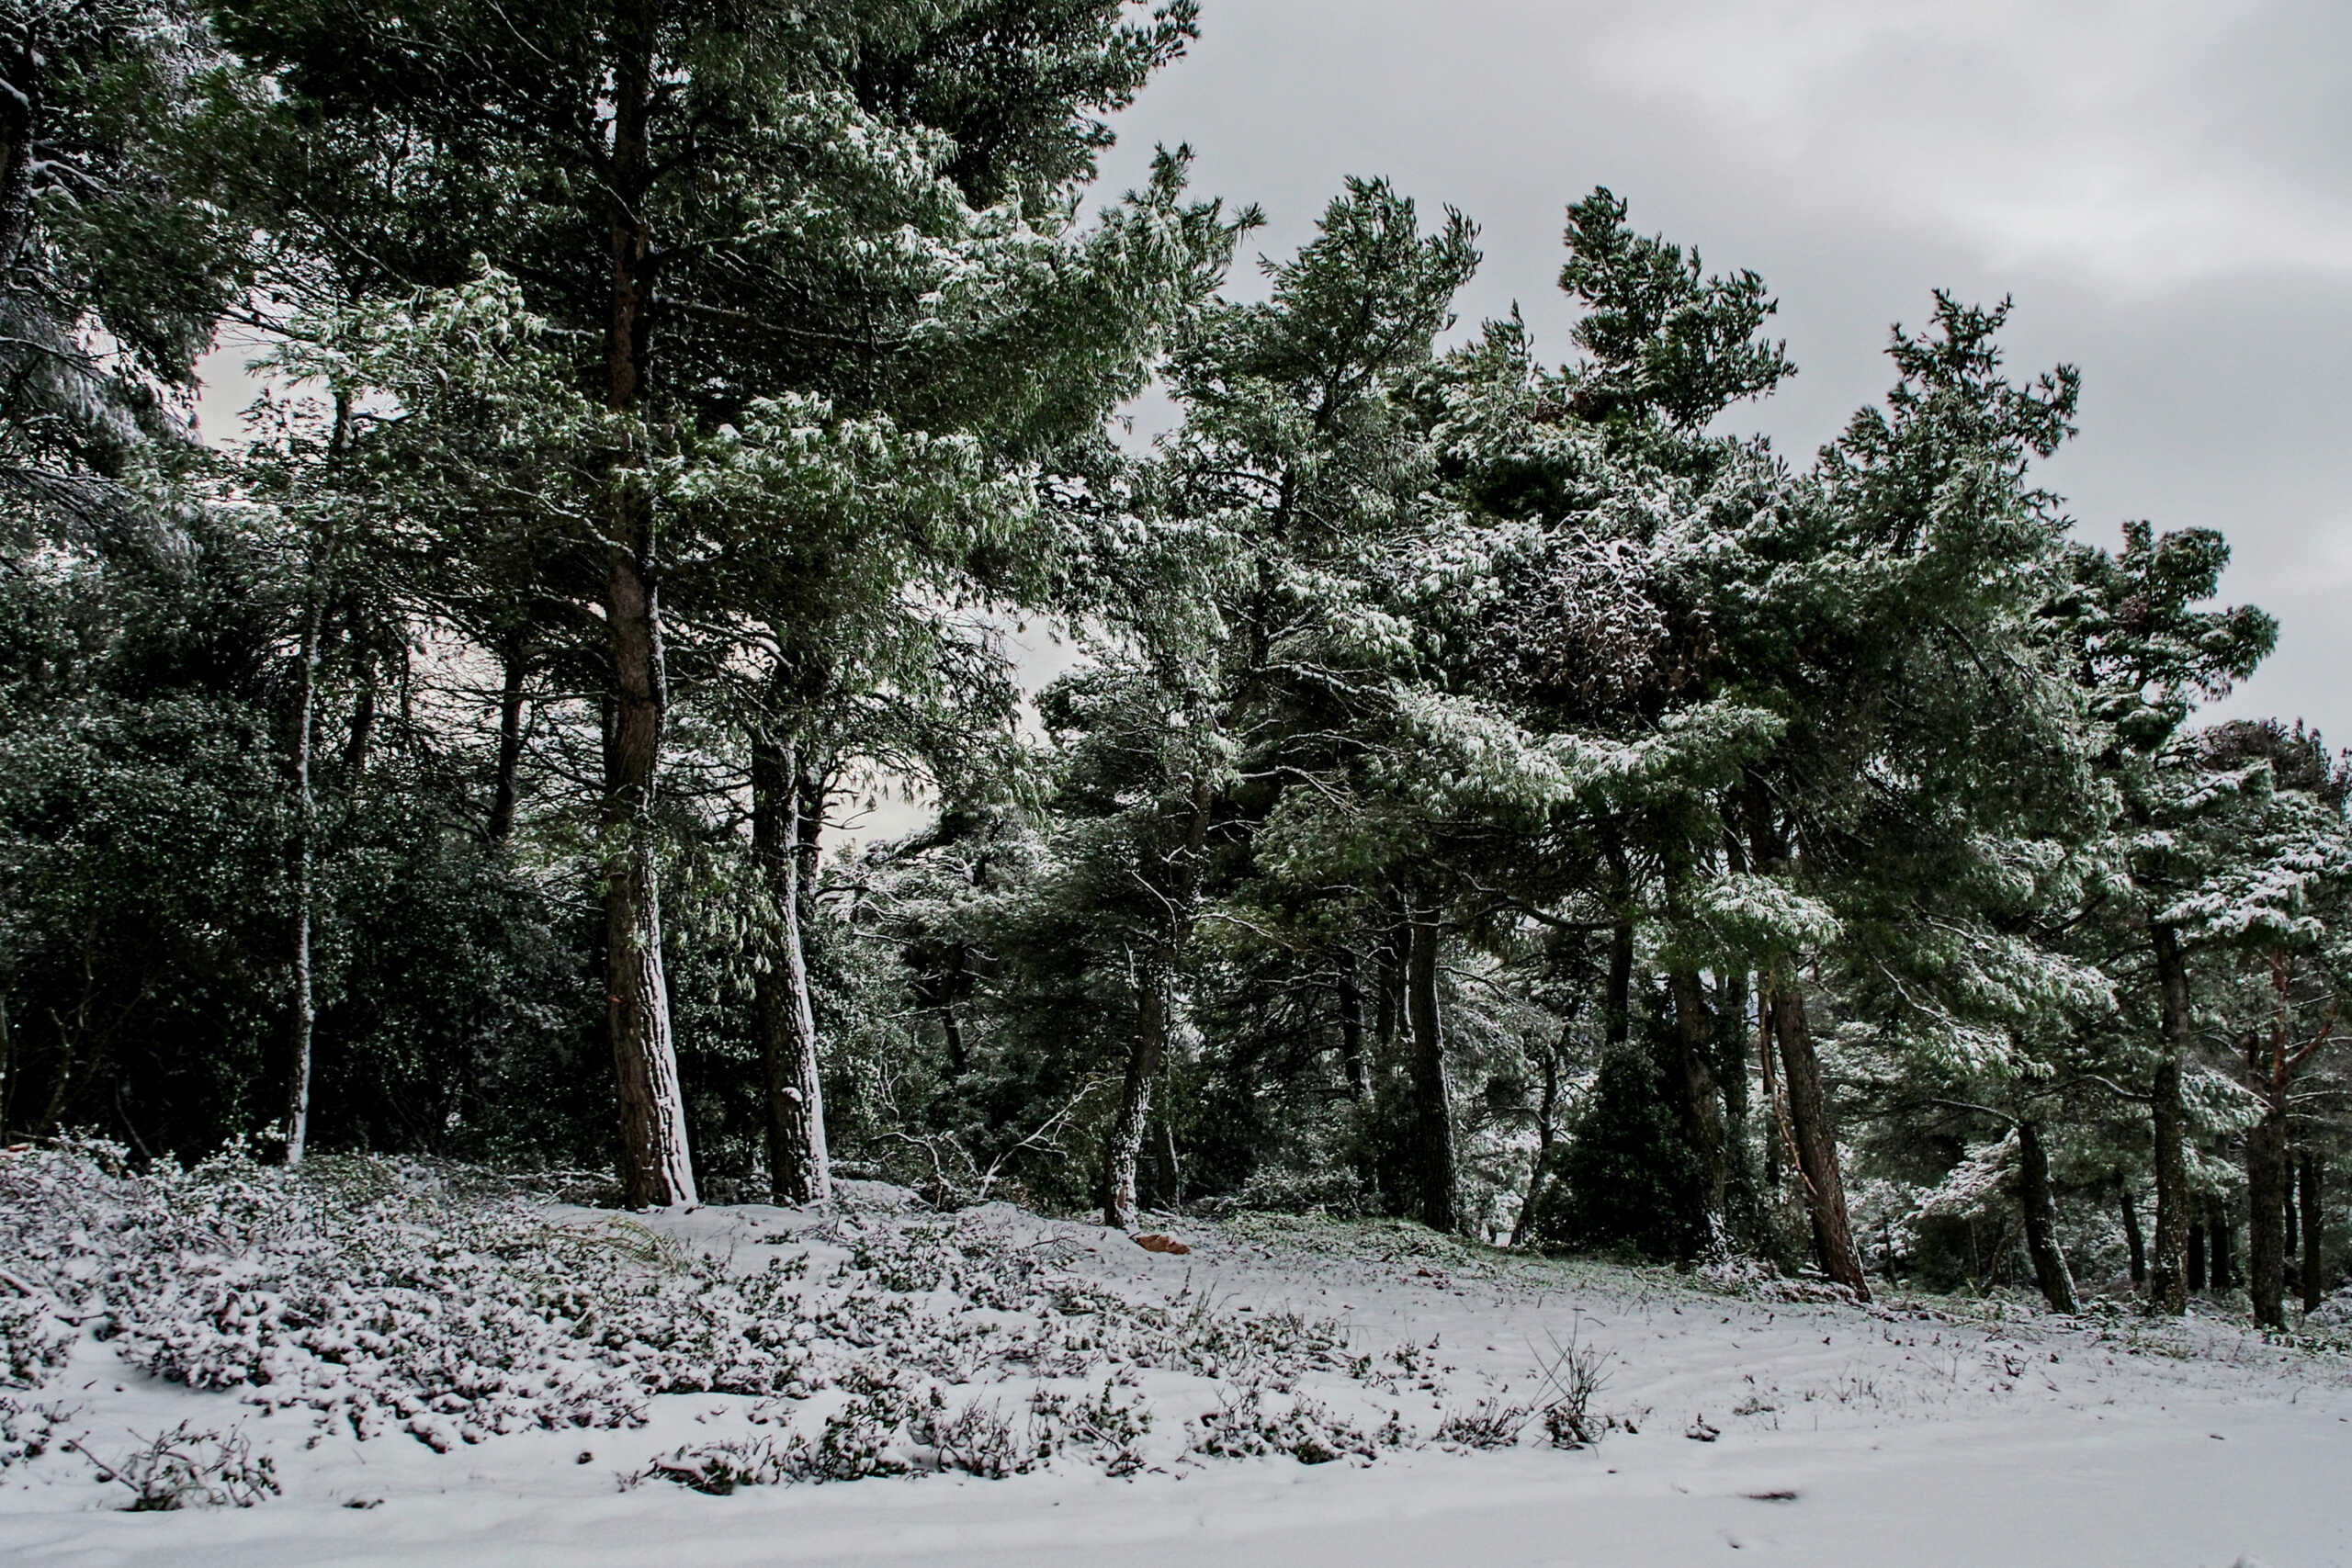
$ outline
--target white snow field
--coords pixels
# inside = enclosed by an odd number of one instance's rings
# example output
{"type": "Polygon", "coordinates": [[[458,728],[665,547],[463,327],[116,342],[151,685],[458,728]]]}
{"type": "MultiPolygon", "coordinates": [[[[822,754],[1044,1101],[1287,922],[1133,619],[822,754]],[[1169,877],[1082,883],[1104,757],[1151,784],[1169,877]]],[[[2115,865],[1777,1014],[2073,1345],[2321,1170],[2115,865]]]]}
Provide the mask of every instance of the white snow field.
{"type": "Polygon", "coordinates": [[[1868,1305],[1780,1299],[1804,1287],[1514,1257],[1399,1225],[1250,1216],[1220,1224],[1167,1219],[1190,1253],[1152,1253],[1124,1235],[995,1206],[939,1216],[859,1183],[823,1214],[745,1205],[622,1218],[411,1166],[349,1162],[302,1180],[233,1161],[161,1179],[111,1175],[85,1154],[19,1152],[0,1158],[0,1563],[101,1565],[1004,1565],[1192,1564],[1259,1568],[1733,1563],[2311,1568],[2352,1562],[2352,1363],[2339,1341],[2272,1344],[2216,1320],[2152,1326],[2118,1314],[2067,1322],[1996,1303],[1906,1297],[1868,1305]],[[1607,1377],[1581,1413],[1597,1441],[1577,1448],[1569,1391],[1578,1368],[1607,1377]]]}

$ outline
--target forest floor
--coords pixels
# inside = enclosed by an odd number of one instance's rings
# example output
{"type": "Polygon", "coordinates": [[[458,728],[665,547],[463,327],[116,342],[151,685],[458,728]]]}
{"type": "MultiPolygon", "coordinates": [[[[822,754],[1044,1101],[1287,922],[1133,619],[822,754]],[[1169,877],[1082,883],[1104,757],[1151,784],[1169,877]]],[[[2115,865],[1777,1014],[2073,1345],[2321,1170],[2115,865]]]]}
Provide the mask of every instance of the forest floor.
{"type": "Polygon", "coordinates": [[[1865,1306],[1807,1299],[1803,1284],[1520,1258],[1398,1225],[1251,1215],[1220,1224],[1165,1219],[1189,1253],[1149,1252],[1124,1235],[994,1205],[942,1217],[860,1184],[831,1213],[714,1207],[627,1219],[527,1196],[369,1191],[366,1239],[341,1239],[351,1208],[270,1210],[285,1194],[257,1173],[160,1243],[159,1213],[187,1213],[186,1191],[131,1224],[52,1164],[45,1201],[77,1211],[20,1232],[8,1279],[57,1319],[38,1388],[0,1398],[0,1562],[37,1565],[872,1565],[1216,1564],[1216,1568],[1715,1563],[2312,1568],[2352,1563],[2352,1361],[2341,1343],[2273,1343],[2214,1318],[2156,1325],[2114,1312],[2066,1321],[1999,1302],[1899,1297],[1865,1306]],[[458,1326],[460,1292],[489,1300],[523,1274],[548,1288],[548,1258],[481,1227],[469,1204],[571,1244],[603,1237],[579,1288],[699,1321],[695,1341],[645,1315],[598,1337],[619,1305],[570,1297],[554,1352],[524,1354],[548,1311],[458,1326]],[[793,1326],[763,1338],[744,1316],[763,1280],[799,1303],[793,1326]],[[371,1285],[393,1253],[446,1271],[371,1285]],[[691,1369],[695,1344],[741,1363],[723,1377],[691,1369]],[[322,1321],[322,1288],[373,1328],[322,1321]],[[312,1257],[317,1279],[278,1267],[281,1253],[312,1257]],[[651,1393],[613,1395],[615,1366],[651,1393]]]}

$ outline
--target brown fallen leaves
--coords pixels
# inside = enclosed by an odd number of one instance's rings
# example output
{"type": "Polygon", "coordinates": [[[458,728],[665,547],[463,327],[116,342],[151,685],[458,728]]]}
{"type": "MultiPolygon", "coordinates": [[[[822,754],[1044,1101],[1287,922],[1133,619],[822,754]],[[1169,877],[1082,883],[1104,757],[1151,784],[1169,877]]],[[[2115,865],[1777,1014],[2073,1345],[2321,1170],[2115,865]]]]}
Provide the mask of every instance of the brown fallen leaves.
{"type": "Polygon", "coordinates": [[[1151,1252],[1178,1255],[1188,1255],[1192,1249],[1189,1246],[1164,1233],[1152,1233],[1133,1236],[1136,1245],[1151,1252]]]}

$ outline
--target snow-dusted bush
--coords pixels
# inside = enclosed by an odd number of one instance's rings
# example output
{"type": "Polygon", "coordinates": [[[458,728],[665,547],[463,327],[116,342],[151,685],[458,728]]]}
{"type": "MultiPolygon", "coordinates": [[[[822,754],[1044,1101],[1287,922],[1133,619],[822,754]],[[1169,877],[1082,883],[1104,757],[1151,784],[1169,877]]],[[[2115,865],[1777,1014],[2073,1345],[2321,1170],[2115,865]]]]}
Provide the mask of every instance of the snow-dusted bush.
{"type": "Polygon", "coordinates": [[[101,1481],[121,1484],[131,1493],[129,1512],[174,1511],[191,1506],[251,1506],[281,1491],[272,1458],[256,1454],[241,1429],[223,1433],[194,1429],[184,1421],[109,1463],[75,1443],[71,1445],[95,1466],[101,1481]]]}
{"type": "Polygon", "coordinates": [[[1351,1457],[1368,1462],[1377,1458],[1381,1449],[1401,1447],[1408,1438],[1396,1412],[1385,1424],[1369,1432],[1303,1393],[1292,1396],[1286,1403],[1270,1404],[1263,1386],[1254,1383],[1222,1392],[1218,1407],[1192,1423],[1192,1452],[1220,1458],[1247,1458],[1282,1453],[1310,1466],[1351,1457]]]}
{"type": "Polygon", "coordinates": [[[10,1366],[33,1386],[55,1372],[81,1324],[127,1362],[197,1389],[233,1391],[247,1404],[296,1412],[361,1438],[401,1430],[440,1450],[520,1429],[640,1426],[651,1396],[679,1393],[754,1395],[753,1422],[790,1428],[796,1404],[831,1388],[846,1396],[815,1428],[738,1448],[687,1447],[642,1473],[712,1489],[774,1480],[840,1480],[944,1466],[983,1474],[1012,1473],[1070,1449],[1114,1473],[1136,1469],[1149,1412],[1125,1392],[1137,1368],[1291,1382],[1309,1371],[1348,1367],[1340,1325],[1287,1312],[1251,1313],[1186,1292],[1173,1304],[1136,1300],[1070,1271],[1084,1246],[1044,1240],[1003,1212],[973,1211],[944,1224],[846,1215],[803,1235],[842,1260],[813,1269],[809,1251],[747,1269],[680,1245],[624,1216],[560,1217],[537,1198],[487,1174],[384,1159],[318,1159],[295,1173],[231,1152],[192,1168],[131,1172],[103,1145],[21,1151],[0,1158],[0,1243],[15,1264],[10,1366]],[[1100,1393],[1040,1393],[1018,1421],[969,1385],[1101,1377],[1100,1393]]]}

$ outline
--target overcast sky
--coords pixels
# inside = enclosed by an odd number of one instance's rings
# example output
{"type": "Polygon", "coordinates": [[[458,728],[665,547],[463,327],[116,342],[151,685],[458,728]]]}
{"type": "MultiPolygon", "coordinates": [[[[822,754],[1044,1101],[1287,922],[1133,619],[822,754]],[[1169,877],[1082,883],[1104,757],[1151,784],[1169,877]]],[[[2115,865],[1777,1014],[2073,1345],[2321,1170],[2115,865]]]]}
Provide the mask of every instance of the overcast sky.
{"type": "Polygon", "coordinates": [[[1564,205],[1599,184],[1629,199],[1635,225],[1700,247],[1711,268],[1755,267],[1782,302],[1778,325],[1803,373],[1754,417],[1757,427],[1802,457],[1887,387],[1887,328],[1922,320],[1934,287],[1983,301],[2014,294],[2010,363],[2020,373],[2064,359],[2086,375],[2080,438],[2045,469],[2087,537],[2111,544],[2123,519],[2221,527],[2236,547],[2226,595],[2265,605],[2284,623],[2279,652],[2222,711],[2310,718],[2339,746],[2352,741],[2346,591],[2352,588],[2352,2],[2129,4],[2081,0],[1203,0],[1204,39],[1123,118],[1109,183],[1134,185],[1155,141],[1193,144],[1198,188],[1267,209],[1259,249],[1279,254],[1297,245],[1346,174],[1386,175],[1431,214],[1452,203],[1481,224],[1487,264],[1464,302],[1467,321],[1521,306],[1547,358],[1566,358],[1570,312],[1555,288],[1564,205]]]}

